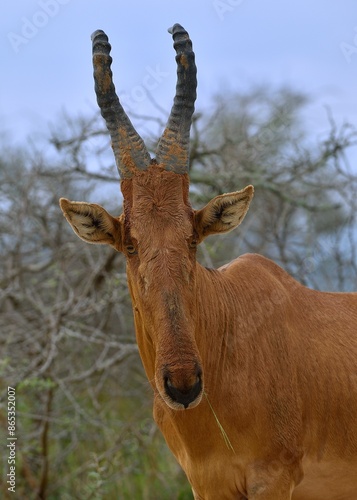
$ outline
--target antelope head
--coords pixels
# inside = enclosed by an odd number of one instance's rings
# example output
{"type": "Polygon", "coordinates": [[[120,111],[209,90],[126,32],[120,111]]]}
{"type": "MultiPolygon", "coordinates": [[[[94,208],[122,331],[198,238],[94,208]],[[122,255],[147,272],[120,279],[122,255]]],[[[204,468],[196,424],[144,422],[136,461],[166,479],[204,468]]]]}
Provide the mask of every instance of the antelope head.
{"type": "Polygon", "coordinates": [[[118,99],[112,79],[110,50],[112,50],[104,31],[96,31],[92,36],[95,89],[98,103],[110,134],[113,151],[120,176],[123,199],[123,213],[115,218],[98,205],[61,199],[60,204],[65,217],[77,235],[86,242],[110,245],[125,255],[127,263],[127,275],[134,313],[137,340],[141,357],[148,377],[158,394],[173,409],[193,408],[200,403],[204,385],[204,375],[202,361],[198,347],[197,314],[197,271],[196,252],[198,244],[210,234],[227,232],[239,225],[246,213],[253,195],[253,187],[249,186],[238,192],[217,196],[198,212],[192,208],[189,199],[189,136],[196,95],[196,69],[192,44],[187,33],[178,23],[170,31],[173,37],[177,64],[177,80],[176,95],[167,125],[158,143],[155,158],[151,158],[143,141],[134,128],[118,99]]]}

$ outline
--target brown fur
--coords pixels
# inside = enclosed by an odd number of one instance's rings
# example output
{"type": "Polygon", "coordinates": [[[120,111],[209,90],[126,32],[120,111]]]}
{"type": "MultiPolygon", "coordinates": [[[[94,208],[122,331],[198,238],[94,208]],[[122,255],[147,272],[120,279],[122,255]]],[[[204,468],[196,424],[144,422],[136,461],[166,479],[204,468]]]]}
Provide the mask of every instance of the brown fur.
{"type": "Polygon", "coordinates": [[[197,499],[302,500],[357,500],[357,293],[322,293],[303,287],[272,261],[257,255],[245,255],[217,270],[207,270],[196,262],[196,245],[207,235],[231,230],[243,220],[253,194],[252,188],[215,198],[202,210],[195,212],[188,201],[188,177],[163,170],[160,165],[152,165],[149,169],[123,181],[124,214],[115,219],[98,206],[60,200],[64,214],[78,235],[87,241],[107,243],[126,254],[128,282],[133,305],[138,346],[145,370],[154,391],[154,416],[169,446],[186,473],[197,499]],[[165,390],[164,381],[167,373],[174,386],[185,390],[194,384],[201,369],[204,389],[186,410],[170,398],[165,390]]]}

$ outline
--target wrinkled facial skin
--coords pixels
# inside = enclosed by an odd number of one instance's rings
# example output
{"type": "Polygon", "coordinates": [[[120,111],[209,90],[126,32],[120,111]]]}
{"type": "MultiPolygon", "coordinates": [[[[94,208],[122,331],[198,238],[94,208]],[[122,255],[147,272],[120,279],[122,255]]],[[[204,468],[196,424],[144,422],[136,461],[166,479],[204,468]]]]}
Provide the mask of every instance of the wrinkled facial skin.
{"type": "Polygon", "coordinates": [[[134,179],[122,180],[122,190],[124,197],[124,221],[123,250],[127,257],[127,272],[133,303],[139,349],[150,381],[154,379],[156,388],[163,399],[172,409],[192,408],[201,401],[203,387],[201,362],[194,337],[196,302],[196,253],[197,237],[194,227],[194,214],[188,199],[188,175],[180,175],[157,168],[151,167],[149,175],[137,175],[134,179]]]}

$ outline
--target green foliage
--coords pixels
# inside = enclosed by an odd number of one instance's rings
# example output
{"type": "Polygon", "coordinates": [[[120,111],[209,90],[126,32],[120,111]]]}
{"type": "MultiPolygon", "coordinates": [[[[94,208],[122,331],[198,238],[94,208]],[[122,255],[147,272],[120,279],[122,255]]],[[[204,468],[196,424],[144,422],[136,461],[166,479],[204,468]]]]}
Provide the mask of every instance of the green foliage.
{"type": "Polygon", "coordinates": [[[33,391],[36,395],[36,391],[44,391],[48,389],[52,389],[56,387],[56,384],[51,379],[47,378],[39,378],[33,377],[31,378],[27,378],[22,381],[18,384],[17,389],[20,391],[26,391],[30,392],[33,391]]]}

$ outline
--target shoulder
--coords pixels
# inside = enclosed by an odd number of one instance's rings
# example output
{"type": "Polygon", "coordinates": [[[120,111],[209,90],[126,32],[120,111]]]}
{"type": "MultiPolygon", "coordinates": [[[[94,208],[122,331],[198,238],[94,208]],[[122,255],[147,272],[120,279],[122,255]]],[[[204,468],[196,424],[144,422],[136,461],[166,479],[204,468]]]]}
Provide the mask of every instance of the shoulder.
{"type": "Polygon", "coordinates": [[[270,259],[258,254],[248,253],[240,256],[229,263],[219,268],[218,271],[239,277],[248,279],[250,281],[272,280],[277,282],[295,284],[295,286],[302,286],[281,267],[270,259]]]}
{"type": "Polygon", "coordinates": [[[217,271],[225,272],[229,270],[232,271],[235,269],[254,268],[263,268],[269,270],[269,269],[276,272],[280,270],[285,273],[285,271],[271,260],[261,255],[254,253],[248,253],[240,256],[228,263],[220,267],[217,271]]]}

